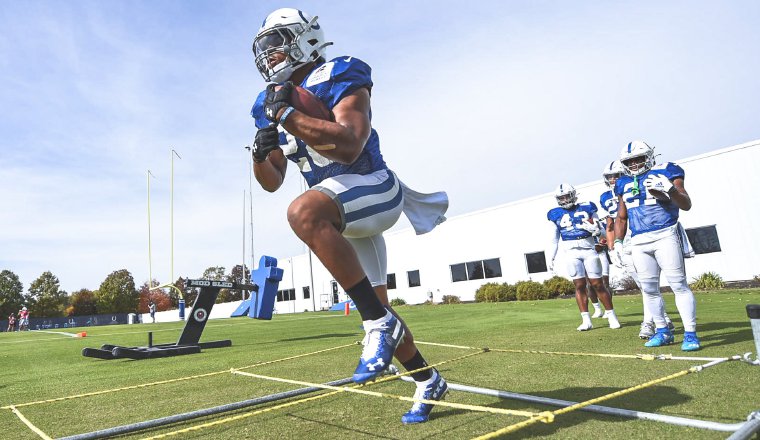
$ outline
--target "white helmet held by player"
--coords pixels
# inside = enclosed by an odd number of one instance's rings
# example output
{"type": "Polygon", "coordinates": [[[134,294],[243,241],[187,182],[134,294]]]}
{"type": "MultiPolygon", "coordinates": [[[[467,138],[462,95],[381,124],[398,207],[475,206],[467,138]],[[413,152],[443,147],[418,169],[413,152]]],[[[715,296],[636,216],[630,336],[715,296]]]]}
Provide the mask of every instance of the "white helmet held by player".
{"type": "Polygon", "coordinates": [[[608,164],[603,171],[603,178],[604,182],[608,188],[613,188],[614,185],[617,179],[625,173],[622,165],[619,160],[615,160],[608,164]]]}
{"type": "Polygon", "coordinates": [[[305,64],[325,57],[326,47],[333,43],[325,41],[324,34],[320,26],[317,22],[318,17],[313,17],[297,9],[289,8],[281,8],[268,15],[257,33],[253,43],[253,49],[257,68],[267,82],[282,82],[287,81],[295,70],[305,64]],[[270,67],[270,57],[276,53],[282,53],[286,56],[285,60],[270,67]]]}
{"type": "Polygon", "coordinates": [[[577,192],[575,188],[571,185],[567,183],[561,183],[555,191],[555,197],[559,206],[563,208],[567,209],[571,208],[575,206],[577,201],[577,192]]]}
{"type": "Polygon", "coordinates": [[[655,164],[655,157],[654,148],[642,141],[637,140],[629,143],[621,150],[620,161],[625,172],[632,176],[640,175],[650,170],[655,164]]]}

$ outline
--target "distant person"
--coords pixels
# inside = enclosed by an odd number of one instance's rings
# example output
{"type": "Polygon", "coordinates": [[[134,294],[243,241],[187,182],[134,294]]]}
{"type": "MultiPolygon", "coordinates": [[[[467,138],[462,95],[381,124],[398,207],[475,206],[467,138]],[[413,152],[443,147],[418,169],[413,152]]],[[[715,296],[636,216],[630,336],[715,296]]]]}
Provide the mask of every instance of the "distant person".
{"type": "Polygon", "coordinates": [[[25,306],[18,312],[19,320],[19,331],[21,331],[28,330],[29,318],[29,312],[25,306]]]}
{"type": "Polygon", "coordinates": [[[613,248],[613,258],[618,267],[622,266],[623,241],[630,228],[631,256],[637,272],[648,310],[652,315],[656,328],[655,334],[644,345],[648,347],[657,347],[672,344],[675,337],[666,322],[660,286],[660,274],[664,274],[675,295],[675,300],[684,328],[684,337],[681,347],[682,351],[695,351],[702,347],[696,332],[696,302],[686,277],[684,257],[693,254],[685,233],[678,221],[680,210],[691,210],[692,202],[684,186],[685,171],[681,167],[671,162],[656,166],[654,149],[643,141],[633,141],[621,150],[620,161],[626,173],[617,180],[613,191],[618,198],[618,210],[615,228],[615,240],[613,248]]]}
{"type": "Polygon", "coordinates": [[[13,332],[15,329],[15,324],[16,320],[15,315],[14,313],[11,313],[8,318],[8,326],[6,331],[9,332],[13,332]]]}
{"type": "Polygon", "coordinates": [[[428,290],[427,294],[428,296],[428,300],[432,306],[433,303],[434,305],[434,296],[432,290],[428,290]]]}
{"type": "Polygon", "coordinates": [[[156,306],[154,302],[152,300],[149,305],[149,312],[153,323],[155,323],[155,318],[156,306]]]}
{"type": "Polygon", "coordinates": [[[552,209],[547,213],[547,219],[555,225],[552,243],[553,247],[549,251],[549,269],[553,272],[555,259],[559,247],[561,246],[567,271],[575,287],[576,302],[581,313],[582,323],[577,327],[577,331],[586,331],[593,328],[588,308],[587,277],[589,282],[593,287],[606,310],[605,314],[610,328],[617,329],[621,327],[614,311],[611,296],[605,287],[602,278],[602,268],[598,254],[595,249],[595,236],[599,235],[601,231],[597,223],[597,206],[592,202],[578,203],[576,190],[571,184],[561,183],[554,194],[559,206],[552,209]]]}

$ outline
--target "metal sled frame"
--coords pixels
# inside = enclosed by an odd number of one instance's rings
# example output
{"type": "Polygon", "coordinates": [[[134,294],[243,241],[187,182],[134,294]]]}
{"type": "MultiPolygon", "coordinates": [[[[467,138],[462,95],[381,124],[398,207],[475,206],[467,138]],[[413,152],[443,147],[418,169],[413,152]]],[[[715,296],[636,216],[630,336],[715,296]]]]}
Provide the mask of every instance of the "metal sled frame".
{"type": "Polygon", "coordinates": [[[198,280],[187,280],[186,285],[190,287],[197,287],[201,289],[178,340],[177,343],[152,345],[152,334],[149,333],[149,346],[130,347],[107,344],[102,345],[101,348],[85,348],[81,351],[83,356],[109,360],[114,359],[126,358],[134,360],[177,356],[198,353],[203,349],[230,347],[233,343],[229,340],[224,340],[204,342],[199,341],[211,311],[222,288],[252,291],[257,292],[259,286],[232,282],[218,281],[196,279],[198,280]]]}

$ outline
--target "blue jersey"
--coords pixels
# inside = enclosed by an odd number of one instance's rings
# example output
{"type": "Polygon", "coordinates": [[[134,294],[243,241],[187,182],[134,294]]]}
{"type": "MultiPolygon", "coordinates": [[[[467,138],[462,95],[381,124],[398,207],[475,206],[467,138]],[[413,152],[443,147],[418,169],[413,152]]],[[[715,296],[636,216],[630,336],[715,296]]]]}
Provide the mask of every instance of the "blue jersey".
{"type": "MultiPolygon", "coordinates": [[[[331,160],[319,154],[300,139],[295,137],[280,127],[280,144],[286,157],[298,165],[310,188],[327,178],[345,174],[356,174],[365,175],[387,168],[380,151],[378,134],[373,128],[360,156],[352,164],[342,164],[331,160]]],[[[319,65],[304,79],[300,86],[312,91],[330,110],[343,99],[361,88],[372,89],[371,68],[361,60],[345,55],[319,65]]],[[[251,112],[257,127],[264,128],[271,124],[264,114],[263,103],[267,92],[263,91],[258,95],[251,112]]]]}
{"type": "Polygon", "coordinates": [[[591,201],[586,203],[580,203],[570,209],[560,207],[556,207],[547,212],[547,218],[556,225],[562,240],[577,240],[591,237],[591,233],[579,227],[584,222],[588,222],[590,218],[594,218],[597,211],[596,205],[591,201]]]}
{"type": "Polygon", "coordinates": [[[655,167],[637,177],[622,176],[616,181],[615,192],[617,196],[622,195],[627,208],[628,222],[632,237],[642,233],[660,230],[674,225],[678,222],[679,214],[679,208],[671,201],[662,201],[655,198],[644,188],[643,181],[651,174],[658,174],[663,175],[672,181],[677,178],[685,178],[684,169],[673,163],[669,162],[655,167]]]}
{"type": "Polygon", "coordinates": [[[609,217],[613,219],[616,218],[618,209],[618,198],[613,195],[613,190],[609,190],[600,195],[600,206],[608,213],[609,217]]]}

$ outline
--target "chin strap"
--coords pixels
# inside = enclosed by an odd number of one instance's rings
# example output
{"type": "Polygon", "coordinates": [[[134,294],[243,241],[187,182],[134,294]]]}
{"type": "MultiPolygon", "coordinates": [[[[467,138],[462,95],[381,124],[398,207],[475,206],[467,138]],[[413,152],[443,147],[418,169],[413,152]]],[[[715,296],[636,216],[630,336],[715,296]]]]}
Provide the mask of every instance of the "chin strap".
{"type": "Polygon", "coordinates": [[[638,175],[634,175],[633,178],[633,183],[634,185],[632,189],[631,194],[634,196],[638,196],[640,192],[639,189],[638,179],[638,175]]]}

